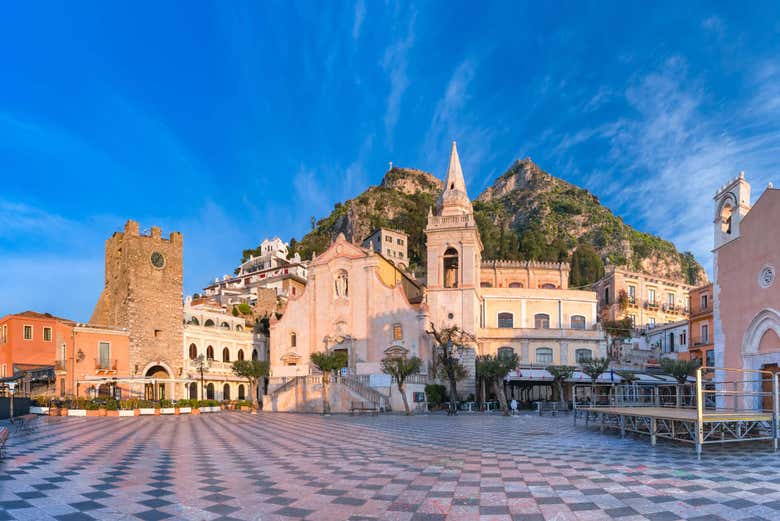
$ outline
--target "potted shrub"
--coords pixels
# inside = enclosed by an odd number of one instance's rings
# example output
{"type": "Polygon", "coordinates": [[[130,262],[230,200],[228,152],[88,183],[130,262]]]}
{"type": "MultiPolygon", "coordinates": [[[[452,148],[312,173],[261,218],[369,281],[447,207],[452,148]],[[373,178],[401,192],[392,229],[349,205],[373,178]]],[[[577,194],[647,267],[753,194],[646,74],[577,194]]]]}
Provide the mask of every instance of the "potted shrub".
{"type": "Polygon", "coordinates": [[[86,400],[75,398],[77,399],[72,400],[68,408],[67,416],[86,416],[87,414],[86,405],[87,401],[86,400]]]}
{"type": "Polygon", "coordinates": [[[106,401],[104,406],[105,410],[105,415],[107,416],[116,417],[120,416],[119,415],[118,405],[115,399],[110,399],[106,401]]]}
{"type": "Polygon", "coordinates": [[[137,402],[134,400],[122,400],[119,404],[118,416],[123,417],[138,416],[139,412],[137,408],[137,402]]]}
{"type": "Polygon", "coordinates": [[[199,405],[200,405],[199,401],[195,399],[191,400],[190,401],[190,410],[191,414],[199,415],[201,412],[199,405]]]}
{"type": "Polygon", "coordinates": [[[139,400],[138,403],[139,415],[152,415],[159,414],[159,409],[156,409],[154,403],[148,400],[139,400]]]}
{"type": "MultiPolygon", "coordinates": [[[[86,412],[86,416],[93,417],[100,416],[100,405],[92,400],[87,400],[84,405],[84,408],[86,412]]],[[[105,414],[105,411],[102,412],[105,414]]]]}
{"type": "Polygon", "coordinates": [[[176,405],[177,414],[184,414],[191,413],[192,409],[191,400],[179,400],[176,405]]]}
{"type": "Polygon", "coordinates": [[[49,414],[48,398],[41,396],[37,396],[32,399],[29,411],[32,414],[49,414]]]}
{"type": "Polygon", "coordinates": [[[48,414],[51,416],[59,416],[60,414],[60,402],[56,400],[53,400],[50,404],[48,414]]]}
{"type": "Polygon", "coordinates": [[[161,401],[160,404],[159,413],[155,414],[175,414],[176,412],[175,408],[172,401],[167,399],[161,401]]]}

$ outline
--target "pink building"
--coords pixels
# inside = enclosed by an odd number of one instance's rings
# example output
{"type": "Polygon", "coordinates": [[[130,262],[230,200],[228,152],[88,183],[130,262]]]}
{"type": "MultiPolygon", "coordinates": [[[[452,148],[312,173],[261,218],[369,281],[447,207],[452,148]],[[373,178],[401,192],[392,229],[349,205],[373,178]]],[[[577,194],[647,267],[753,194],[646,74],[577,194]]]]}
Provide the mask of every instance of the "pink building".
{"type": "MultiPolygon", "coordinates": [[[[754,204],[750,206],[750,186],[741,173],[715,194],[714,236],[714,330],[716,367],[778,371],[780,366],[780,283],[776,280],[777,270],[780,265],[780,243],[776,226],[780,221],[780,191],[769,186],[754,204]]],[[[716,376],[719,381],[734,379],[734,376],[720,369],[716,376]]],[[[760,386],[755,378],[753,383],[746,384],[746,391],[758,391],[760,386]]],[[[744,406],[758,407],[759,399],[745,399],[744,406]]],[[[764,381],[764,391],[771,390],[771,382],[764,381]]]]}

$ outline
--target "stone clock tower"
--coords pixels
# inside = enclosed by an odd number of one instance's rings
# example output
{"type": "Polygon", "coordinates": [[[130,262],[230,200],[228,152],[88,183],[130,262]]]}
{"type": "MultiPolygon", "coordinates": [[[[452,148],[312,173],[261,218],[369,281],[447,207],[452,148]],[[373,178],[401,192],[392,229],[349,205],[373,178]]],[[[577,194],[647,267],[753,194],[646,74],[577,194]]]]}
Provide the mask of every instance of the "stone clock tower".
{"type": "Polygon", "coordinates": [[[178,378],[182,369],[183,358],[182,351],[183,318],[182,235],[178,232],[171,233],[168,238],[163,238],[160,227],[152,227],[149,234],[140,234],[138,222],[128,220],[123,232],[115,232],[105,243],[105,285],[90,321],[94,324],[126,328],[129,332],[130,348],[130,374],[137,377],[178,378]]]}

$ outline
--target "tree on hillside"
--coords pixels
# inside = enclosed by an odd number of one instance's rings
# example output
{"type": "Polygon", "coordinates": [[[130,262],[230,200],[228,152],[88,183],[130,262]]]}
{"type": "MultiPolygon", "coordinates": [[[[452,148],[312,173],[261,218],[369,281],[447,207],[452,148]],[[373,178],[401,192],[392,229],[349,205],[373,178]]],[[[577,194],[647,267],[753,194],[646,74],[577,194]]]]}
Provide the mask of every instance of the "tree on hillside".
{"type": "Polygon", "coordinates": [[[437,330],[433,323],[430,323],[431,330],[425,332],[434,337],[435,343],[433,350],[434,372],[440,379],[448,381],[450,389],[450,404],[447,415],[457,415],[457,382],[468,376],[468,369],[460,362],[460,354],[465,346],[465,342],[472,342],[476,339],[472,334],[461,330],[458,326],[454,326],[437,330]]]}
{"type": "Polygon", "coordinates": [[[510,414],[504,389],[504,379],[512,370],[516,369],[518,362],[518,355],[514,352],[503,352],[497,355],[482,355],[477,357],[476,362],[476,368],[478,377],[492,384],[504,415],[507,416],[510,414]]]}
{"type": "Polygon", "coordinates": [[[408,358],[401,356],[385,357],[381,362],[381,368],[384,373],[389,375],[396,380],[397,386],[402,398],[406,415],[411,415],[411,411],[408,402],[404,386],[406,379],[410,376],[419,373],[422,366],[422,360],[417,357],[408,358]]]}
{"type": "Polygon", "coordinates": [[[601,257],[591,245],[584,243],[578,246],[571,255],[571,261],[569,281],[569,285],[574,288],[589,286],[604,276],[604,266],[601,257]]]}
{"type": "Polygon", "coordinates": [[[328,398],[328,389],[330,382],[331,373],[347,366],[348,362],[347,353],[343,351],[326,351],[324,352],[317,352],[311,353],[310,357],[312,364],[322,372],[322,390],[323,414],[330,414],[330,406],[328,398]]]}
{"type": "Polygon", "coordinates": [[[268,361],[248,360],[235,360],[232,365],[232,370],[235,375],[247,379],[249,386],[249,391],[250,401],[253,403],[257,402],[258,391],[261,387],[260,383],[260,379],[269,376],[270,365],[268,361]]]}
{"type": "Polygon", "coordinates": [[[558,397],[562,410],[566,410],[566,402],[563,387],[563,382],[566,380],[571,378],[575,370],[575,367],[566,365],[552,365],[545,368],[552,376],[558,393],[558,397]]]}

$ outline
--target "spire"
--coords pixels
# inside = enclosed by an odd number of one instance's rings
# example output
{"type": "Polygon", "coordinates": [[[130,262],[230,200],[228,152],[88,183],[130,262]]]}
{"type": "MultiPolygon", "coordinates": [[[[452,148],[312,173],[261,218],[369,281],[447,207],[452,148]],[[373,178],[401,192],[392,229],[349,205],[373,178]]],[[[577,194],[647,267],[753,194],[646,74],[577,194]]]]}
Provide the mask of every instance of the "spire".
{"type": "Polygon", "coordinates": [[[453,140],[451,151],[449,165],[447,174],[445,190],[456,190],[467,194],[464,178],[458,154],[456,142],[453,140]]]}
{"type": "Polygon", "coordinates": [[[457,150],[456,142],[453,141],[451,151],[449,164],[444,189],[441,194],[437,203],[437,213],[440,215],[456,215],[469,214],[473,213],[473,208],[467,193],[465,182],[457,150]]]}

